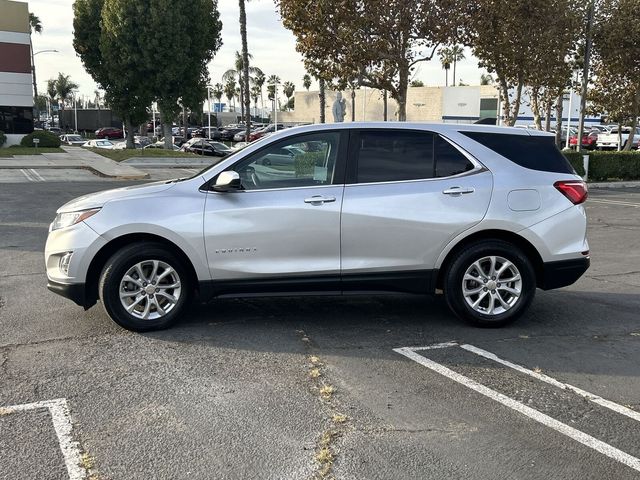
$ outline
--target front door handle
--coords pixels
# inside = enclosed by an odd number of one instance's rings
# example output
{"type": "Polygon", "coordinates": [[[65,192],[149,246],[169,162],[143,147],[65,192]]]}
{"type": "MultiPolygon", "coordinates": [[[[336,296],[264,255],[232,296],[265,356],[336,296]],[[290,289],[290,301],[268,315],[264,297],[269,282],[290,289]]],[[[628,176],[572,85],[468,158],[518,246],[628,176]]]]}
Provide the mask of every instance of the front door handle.
{"type": "Polygon", "coordinates": [[[311,197],[303,199],[305,203],[316,204],[320,204],[333,202],[337,201],[335,197],[327,197],[319,195],[316,195],[311,197]]]}
{"type": "Polygon", "coordinates": [[[476,189],[469,187],[465,188],[459,187],[452,187],[448,189],[447,189],[442,192],[443,194],[457,196],[463,194],[467,194],[474,193],[476,189]]]}

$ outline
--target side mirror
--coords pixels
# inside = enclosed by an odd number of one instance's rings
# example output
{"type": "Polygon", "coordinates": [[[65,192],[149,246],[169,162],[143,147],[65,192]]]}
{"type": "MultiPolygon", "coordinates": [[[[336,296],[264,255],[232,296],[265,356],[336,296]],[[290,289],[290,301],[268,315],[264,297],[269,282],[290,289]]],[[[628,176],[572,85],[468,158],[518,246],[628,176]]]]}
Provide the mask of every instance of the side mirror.
{"type": "Polygon", "coordinates": [[[213,186],[213,190],[221,192],[226,192],[234,190],[237,190],[241,188],[241,182],[240,177],[238,173],[234,171],[225,171],[219,174],[214,185],[213,186]]]}

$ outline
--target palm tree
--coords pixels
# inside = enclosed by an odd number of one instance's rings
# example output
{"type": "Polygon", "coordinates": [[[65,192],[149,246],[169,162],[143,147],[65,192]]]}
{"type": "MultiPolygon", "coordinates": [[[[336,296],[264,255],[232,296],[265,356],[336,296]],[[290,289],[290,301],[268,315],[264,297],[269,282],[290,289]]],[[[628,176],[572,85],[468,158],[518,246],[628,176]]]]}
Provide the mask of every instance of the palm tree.
{"type": "Polygon", "coordinates": [[[312,83],[312,82],[311,78],[309,74],[305,74],[302,79],[303,81],[303,86],[308,92],[312,83]]]}
{"type": "Polygon", "coordinates": [[[217,101],[217,103],[221,103],[221,99],[224,93],[224,86],[220,83],[216,83],[213,87],[212,92],[214,96],[214,97],[217,101]]]}
{"type": "Polygon", "coordinates": [[[243,107],[246,112],[245,123],[245,138],[248,139],[250,135],[250,128],[251,116],[249,111],[250,107],[249,79],[250,71],[249,61],[250,57],[248,50],[247,36],[246,19],[245,0],[239,0],[240,20],[240,27],[242,47],[242,75],[244,79],[244,82],[240,81],[241,94],[241,98],[244,98],[244,105],[243,107]]]}
{"type": "Polygon", "coordinates": [[[261,71],[255,75],[253,79],[254,81],[255,86],[259,88],[260,90],[260,96],[262,112],[261,115],[263,114],[264,110],[263,91],[263,87],[266,81],[266,77],[262,71],[261,71]]]}
{"type": "Polygon", "coordinates": [[[489,74],[481,74],[480,81],[480,85],[492,85],[494,81],[493,77],[489,74]]]}
{"type": "MultiPolygon", "coordinates": [[[[40,20],[37,16],[32,13],[29,13],[29,21],[30,25],[31,33],[36,33],[41,34],[43,29],[42,24],[40,20]]],[[[34,58],[34,50],[30,35],[30,43],[32,76],[33,88],[34,94],[34,98],[37,99],[38,95],[36,77],[34,58]]],[[[36,110],[36,117],[39,121],[39,111],[36,110]]]]}
{"type": "Polygon", "coordinates": [[[277,93],[277,85],[281,83],[280,77],[276,75],[270,75],[267,81],[268,86],[267,88],[269,99],[273,101],[273,110],[276,110],[278,106],[277,93]]]}
{"type": "Polygon", "coordinates": [[[438,52],[439,56],[442,66],[445,71],[445,86],[448,86],[448,72],[450,68],[452,61],[451,52],[449,48],[443,47],[438,52]]]}
{"type": "Polygon", "coordinates": [[[236,84],[235,79],[231,78],[225,83],[224,88],[224,93],[229,103],[229,109],[231,112],[231,103],[233,99],[233,110],[235,113],[235,102],[236,84]]]}
{"type": "Polygon", "coordinates": [[[261,95],[261,88],[254,84],[251,88],[250,93],[252,100],[253,98],[255,111],[257,112],[258,108],[258,99],[261,95]]]}
{"type": "Polygon", "coordinates": [[[74,90],[78,88],[78,84],[72,81],[71,80],[69,75],[64,75],[63,73],[59,73],[56,82],[56,91],[58,99],[61,101],[61,106],[62,114],[60,118],[64,117],[64,111],[65,103],[69,98],[71,94],[74,90]]]}
{"type": "MultiPolygon", "coordinates": [[[[245,78],[247,78],[251,81],[250,75],[256,75],[261,72],[259,68],[246,66],[247,73],[245,77],[245,62],[242,56],[238,51],[235,54],[235,68],[227,70],[222,76],[222,80],[226,82],[230,79],[234,79],[237,82],[240,89],[239,95],[239,102],[241,105],[241,114],[246,123],[245,109],[250,108],[246,105],[245,94],[245,90],[249,87],[249,82],[245,82],[245,78]]],[[[251,59],[253,56],[247,53],[248,58],[251,59]]],[[[251,100],[247,93],[247,99],[251,100]]],[[[249,126],[250,124],[250,117],[249,119],[249,126]]]]}
{"type": "MultiPolygon", "coordinates": [[[[56,88],[56,80],[54,79],[49,79],[47,82],[47,95],[49,100],[49,104],[52,105],[56,100],[57,93],[56,88]]],[[[52,110],[51,108],[50,106],[50,110],[52,110]]]]}
{"type": "Polygon", "coordinates": [[[455,87],[456,81],[456,66],[457,62],[462,60],[465,58],[464,51],[463,47],[458,45],[454,45],[449,50],[451,58],[453,62],[453,84],[455,87]]]}
{"type": "Polygon", "coordinates": [[[289,104],[291,98],[294,94],[295,90],[295,86],[292,82],[288,81],[283,83],[283,92],[287,98],[287,106],[288,108],[289,104]]]}

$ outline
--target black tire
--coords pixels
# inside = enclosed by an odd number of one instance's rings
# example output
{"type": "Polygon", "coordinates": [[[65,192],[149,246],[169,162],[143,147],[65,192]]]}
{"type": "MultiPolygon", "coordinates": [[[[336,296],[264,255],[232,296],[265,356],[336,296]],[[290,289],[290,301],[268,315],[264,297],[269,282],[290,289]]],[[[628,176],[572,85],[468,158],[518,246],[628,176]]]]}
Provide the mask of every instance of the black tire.
{"type": "MultiPolygon", "coordinates": [[[[478,327],[501,327],[516,320],[527,310],[535,296],[536,286],[536,278],[533,266],[528,257],[516,246],[508,242],[500,240],[482,240],[465,247],[449,265],[444,274],[444,295],[450,309],[460,318],[478,327]],[[463,293],[463,278],[467,270],[477,261],[492,256],[502,257],[513,264],[519,272],[521,280],[520,296],[515,300],[510,308],[506,309],[499,304],[504,311],[489,315],[475,309],[467,302],[463,293]]],[[[471,301],[476,300],[485,293],[497,299],[497,295],[508,303],[515,298],[508,293],[502,293],[484,289],[475,296],[471,297],[471,301]]],[[[468,284],[482,289],[484,280],[476,282],[472,281],[468,284]]],[[[490,308],[488,304],[490,299],[483,300],[478,308],[483,309],[483,303],[487,304],[485,311],[490,308]]],[[[514,283],[506,283],[506,287],[512,288],[514,283]]]]}
{"type": "MultiPolygon", "coordinates": [[[[125,246],[114,254],[106,263],[99,280],[99,296],[108,315],[119,325],[128,330],[140,332],[165,329],[173,325],[181,316],[189,305],[193,288],[189,273],[183,261],[174,253],[164,245],[160,243],[139,242],[125,246]],[[120,300],[120,282],[128,271],[138,263],[152,260],[157,260],[166,264],[174,270],[180,283],[180,292],[177,301],[167,313],[157,318],[150,318],[142,319],[128,312],[120,300]]],[[[159,302],[166,301],[157,295],[152,296],[159,302]]],[[[148,297],[141,300],[143,305],[150,301],[148,297]]],[[[172,295],[176,290],[167,290],[172,295]]],[[[160,314],[156,309],[155,313],[160,314]]]]}

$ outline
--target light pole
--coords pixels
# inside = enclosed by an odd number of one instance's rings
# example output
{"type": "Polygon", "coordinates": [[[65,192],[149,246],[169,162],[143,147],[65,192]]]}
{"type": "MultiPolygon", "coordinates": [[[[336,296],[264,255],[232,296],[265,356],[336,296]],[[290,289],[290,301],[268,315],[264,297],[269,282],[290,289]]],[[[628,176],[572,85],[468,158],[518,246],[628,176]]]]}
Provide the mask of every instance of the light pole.
{"type": "Polygon", "coordinates": [[[77,92],[76,91],[72,91],[73,95],[74,111],[74,133],[78,134],[77,123],[77,100],[76,96],[77,92]]]}
{"type": "MultiPolygon", "coordinates": [[[[573,79],[570,80],[569,95],[569,110],[567,124],[567,135],[565,148],[569,150],[570,142],[570,131],[572,115],[572,109],[573,87],[573,79]]],[[[581,144],[581,140],[582,136],[580,130],[577,133],[577,141],[576,145],[581,144]]],[[[576,70],[576,85],[578,80],[578,70],[576,70]]]]}
{"type": "Polygon", "coordinates": [[[34,96],[36,108],[36,115],[39,121],[39,110],[37,106],[38,95],[36,77],[35,62],[34,57],[41,53],[58,53],[58,50],[52,49],[46,49],[48,50],[43,50],[36,52],[32,52],[31,58],[32,60],[32,77],[34,92],[34,96]]]}
{"type": "Polygon", "coordinates": [[[211,95],[210,97],[211,86],[207,84],[208,114],[208,123],[207,138],[210,139],[211,131],[211,95]]]}

